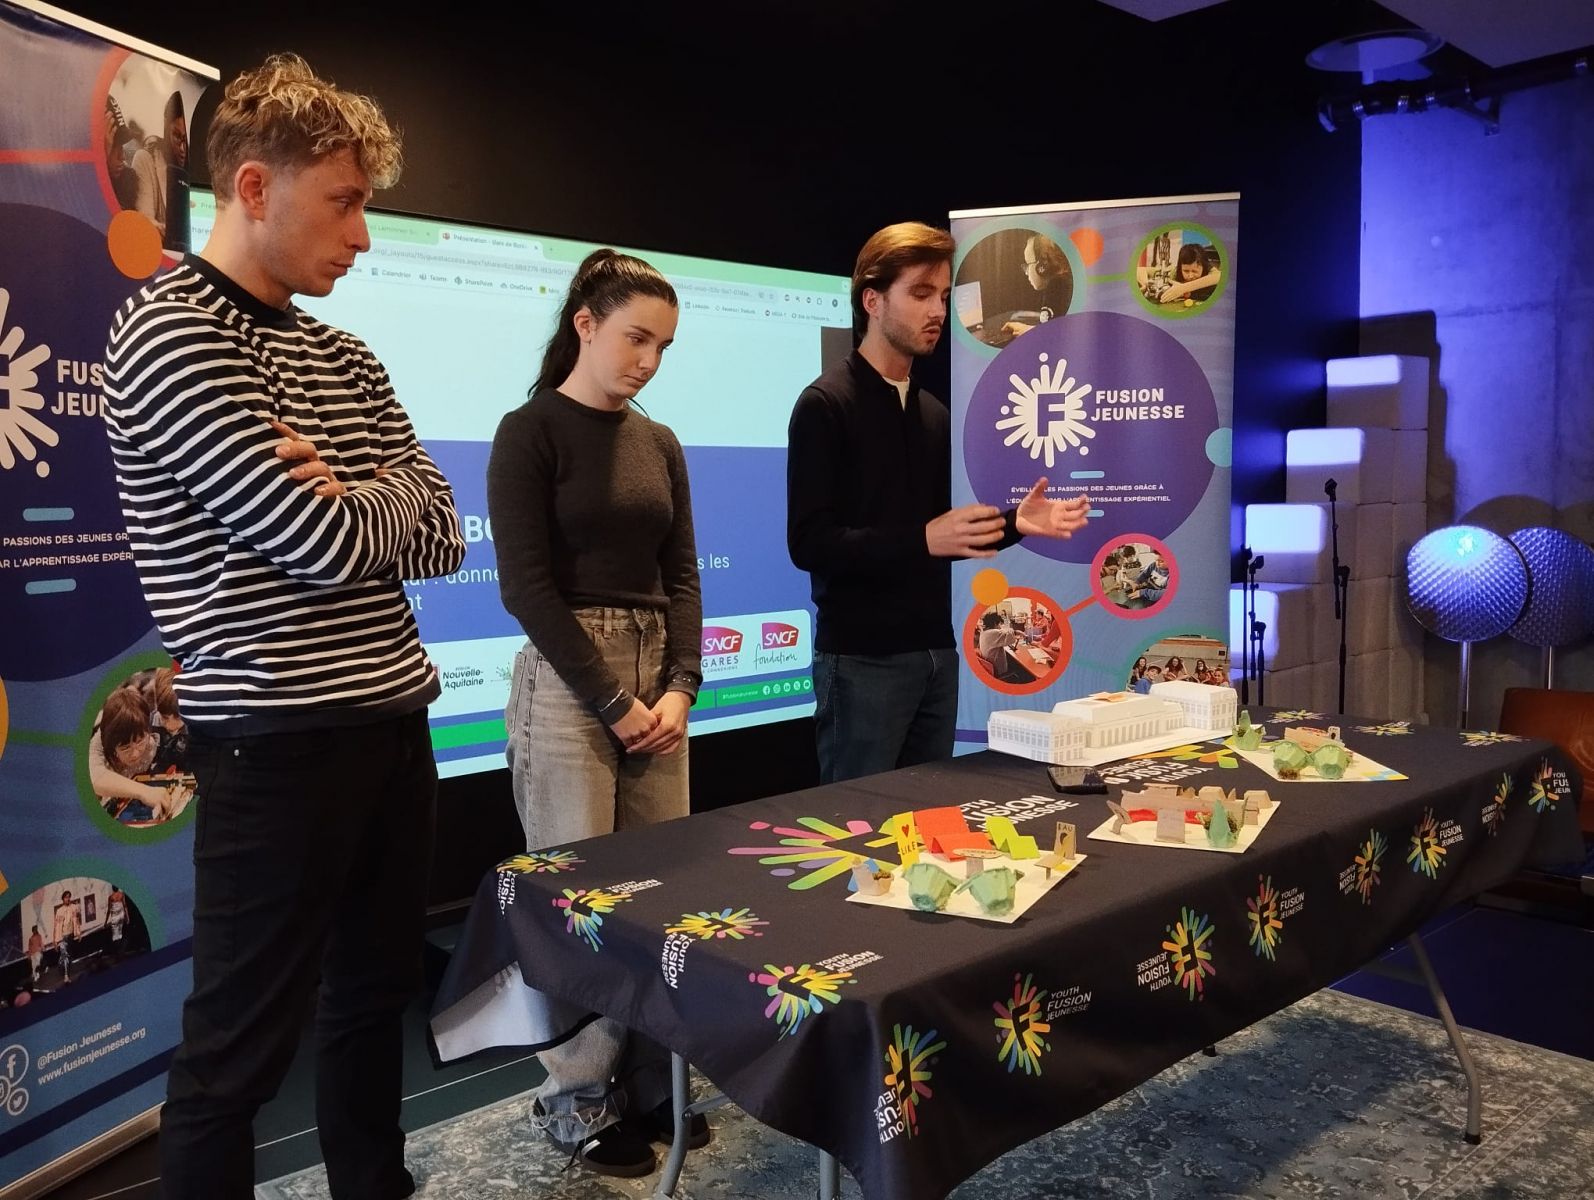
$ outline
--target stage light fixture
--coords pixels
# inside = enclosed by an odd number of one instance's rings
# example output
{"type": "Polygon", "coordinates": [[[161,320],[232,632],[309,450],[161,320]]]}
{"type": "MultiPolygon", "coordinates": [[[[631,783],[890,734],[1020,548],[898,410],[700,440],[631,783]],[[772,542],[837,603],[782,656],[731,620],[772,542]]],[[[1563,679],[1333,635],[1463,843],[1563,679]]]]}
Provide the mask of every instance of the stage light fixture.
{"type": "Polygon", "coordinates": [[[1553,688],[1555,649],[1580,643],[1594,634],[1594,548],[1565,531],[1536,525],[1513,532],[1509,540],[1521,553],[1527,565],[1531,585],[1528,601],[1520,616],[1507,631],[1514,639],[1544,649],[1544,687],[1553,688]]]}
{"type": "Polygon", "coordinates": [[[1461,643],[1460,725],[1464,729],[1468,722],[1471,644],[1503,634],[1519,619],[1527,605],[1531,588],[1527,563],[1521,551],[1509,540],[1481,527],[1460,525],[1434,530],[1418,541],[1407,554],[1407,605],[1414,618],[1429,631],[1446,640],[1461,643]]]}

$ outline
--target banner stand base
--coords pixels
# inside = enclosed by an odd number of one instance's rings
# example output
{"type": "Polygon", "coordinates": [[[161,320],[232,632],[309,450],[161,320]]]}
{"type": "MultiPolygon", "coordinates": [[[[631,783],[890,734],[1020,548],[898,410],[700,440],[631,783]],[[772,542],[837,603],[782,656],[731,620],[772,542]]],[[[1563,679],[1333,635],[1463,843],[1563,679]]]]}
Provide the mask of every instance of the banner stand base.
{"type": "Polygon", "coordinates": [[[158,1131],[161,1105],[156,1105],[9,1185],[0,1187],[0,1200],[29,1200],[43,1196],[158,1131]]]}

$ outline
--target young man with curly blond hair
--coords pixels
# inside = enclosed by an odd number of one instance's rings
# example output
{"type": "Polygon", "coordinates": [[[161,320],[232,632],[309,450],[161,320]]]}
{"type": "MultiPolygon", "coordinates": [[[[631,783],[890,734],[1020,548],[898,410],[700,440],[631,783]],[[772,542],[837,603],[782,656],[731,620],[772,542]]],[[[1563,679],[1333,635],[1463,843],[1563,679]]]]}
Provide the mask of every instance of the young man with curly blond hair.
{"type": "Polygon", "coordinates": [[[294,294],[325,296],[370,243],[363,213],[375,187],[390,186],[400,170],[400,140],[373,102],[317,78],[300,58],[284,54],[232,81],[212,120],[206,145],[218,214],[206,248],[148,284],[116,314],[108,341],[105,414],[134,561],[166,649],[181,667],[173,683],[190,738],[187,760],[197,783],[192,992],[184,1005],[182,1042],[172,1062],[159,1142],[166,1200],[243,1200],[254,1195],[252,1117],[277,1090],[291,1060],[317,982],[317,1125],[333,1198],[395,1200],[413,1193],[399,1126],[402,1012],[418,989],[436,777],[425,713],[440,684],[420,642],[401,581],[455,571],[465,552],[449,485],[421,447],[380,363],[361,341],[293,307],[294,294]]]}

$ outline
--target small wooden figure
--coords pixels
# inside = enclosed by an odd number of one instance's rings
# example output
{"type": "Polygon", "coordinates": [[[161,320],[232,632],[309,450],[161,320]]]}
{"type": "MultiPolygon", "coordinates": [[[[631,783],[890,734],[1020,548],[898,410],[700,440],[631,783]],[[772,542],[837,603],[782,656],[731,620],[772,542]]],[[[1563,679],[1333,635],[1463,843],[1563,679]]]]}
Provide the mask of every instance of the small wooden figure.
{"type": "Polygon", "coordinates": [[[1183,809],[1166,808],[1157,810],[1157,820],[1156,837],[1158,841],[1185,842],[1186,823],[1183,809]]]}
{"type": "Polygon", "coordinates": [[[1064,861],[1073,861],[1077,853],[1077,834],[1076,827],[1071,823],[1060,821],[1056,822],[1056,835],[1054,843],[1054,855],[1064,861]]]}
{"type": "Polygon", "coordinates": [[[1111,832],[1115,834],[1121,834],[1124,824],[1133,822],[1126,809],[1120,802],[1110,800],[1106,802],[1113,816],[1114,820],[1111,832]]]}

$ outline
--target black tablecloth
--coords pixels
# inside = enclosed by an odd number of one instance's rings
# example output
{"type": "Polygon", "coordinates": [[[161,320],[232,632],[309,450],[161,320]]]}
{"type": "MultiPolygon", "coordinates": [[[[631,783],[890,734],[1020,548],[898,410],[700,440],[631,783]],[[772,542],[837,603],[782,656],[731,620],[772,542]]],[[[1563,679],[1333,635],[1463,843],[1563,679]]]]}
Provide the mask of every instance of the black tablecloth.
{"type": "Polygon", "coordinates": [[[1268,789],[1282,804],[1249,852],[1236,855],[1106,843],[1085,838],[1109,814],[1103,796],[1056,796],[1041,765],[990,752],[746,804],[507,861],[484,880],[439,995],[433,1030],[456,1053],[483,1045],[545,1042],[596,1010],[645,1031],[685,1056],[755,1118],[834,1153],[871,1199],[935,1200],[998,1155],[1105,1103],[1180,1059],[1354,970],[1440,910],[1503,881],[1524,865],[1573,862],[1581,855],[1574,768],[1553,745],[1490,734],[1345,721],[1345,744],[1411,778],[1355,783],[1281,783],[1212,743],[1103,768],[1112,777],[1268,789]],[[847,903],[854,854],[894,862],[894,843],[879,831],[893,812],[960,804],[973,826],[1001,814],[1048,846],[1057,818],[1075,823],[1087,861],[1012,925],[847,903]],[[555,1004],[509,1033],[494,1012],[534,994],[555,1004]]]}

